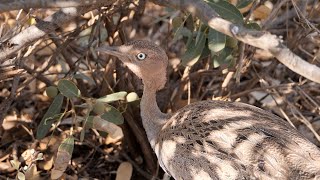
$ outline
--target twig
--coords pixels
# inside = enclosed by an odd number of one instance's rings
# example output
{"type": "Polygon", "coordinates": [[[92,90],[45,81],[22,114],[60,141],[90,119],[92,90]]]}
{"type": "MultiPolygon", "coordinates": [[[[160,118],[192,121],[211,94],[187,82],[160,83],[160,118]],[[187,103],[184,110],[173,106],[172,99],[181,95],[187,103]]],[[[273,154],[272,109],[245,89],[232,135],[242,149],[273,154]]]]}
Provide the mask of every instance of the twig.
{"type": "Polygon", "coordinates": [[[295,83],[290,83],[286,84],[281,84],[272,86],[262,87],[251,89],[246,90],[238,93],[236,94],[230,95],[230,98],[235,99],[250,93],[256,91],[263,91],[268,89],[272,89],[286,87],[291,87],[295,85],[295,83]]]}
{"type": "Polygon", "coordinates": [[[16,92],[18,88],[19,84],[20,76],[20,74],[17,74],[13,79],[12,87],[11,89],[10,96],[6,99],[0,104],[0,123],[2,126],[4,118],[7,114],[7,113],[10,108],[13,101],[16,97],[16,92]]]}
{"type": "Polygon", "coordinates": [[[198,17],[201,21],[207,24],[212,28],[220,32],[233,37],[247,44],[266,50],[272,54],[282,63],[290,69],[295,72],[315,82],[320,83],[320,68],[315,65],[309,63],[304,60],[295,54],[283,44],[280,39],[273,35],[269,33],[260,31],[252,30],[243,27],[243,26],[234,24],[229,21],[223,19],[208,5],[204,1],[194,0],[150,0],[155,3],[163,6],[167,6],[182,10],[187,11],[198,17]]]}
{"type": "Polygon", "coordinates": [[[52,15],[47,17],[43,20],[40,21],[36,24],[29,27],[20,32],[20,33],[0,44],[0,64],[7,60],[11,55],[35,41],[46,35],[46,34],[54,31],[63,25],[70,22],[75,18],[89,11],[100,7],[101,3],[108,5],[112,4],[115,0],[102,0],[93,6],[78,7],[78,8],[71,7],[67,8],[63,8],[57,12],[52,15]]]}
{"type": "Polygon", "coordinates": [[[272,11],[268,17],[262,24],[263,27],[266,28],[269,26],[276,16],[279,11],[283,5],[287,3],[290,0],[281,0],[283,1],[278,1],[278,2],[274,7],[272,11]]]}
{"type": "Polygon", "coordinates": [[[158,180],[159,179],[155,177],[146,172],[137,165],[134,160],[131,159],[125,152],[121,152],[120,155],[122,156],[134,166],[138,173],[139,173],[143,176],[148,179],[154,179],[158,180]]]}
{"type": "Polygon", "coordinates": [[[239,46],[239,52],[240,56],[239,54],[238,66],[235,74],[236,82],[239,86],[240,83],[240,79],[241,73],[243,67],[244,53],[245,48],[245,44],[241,42],[239,46]]]}
{"type": "Polygon", "coordinates": [[[97,4],[97,1],[95,0],[22,0],[24,1],[18,0],[13,0],[9,1],[1,2],[0,7],[0,13],[3,12],[14,10],[22,9],[39,8],[59,8],[74,7],[85,6],[90,5],[97,4]]]}

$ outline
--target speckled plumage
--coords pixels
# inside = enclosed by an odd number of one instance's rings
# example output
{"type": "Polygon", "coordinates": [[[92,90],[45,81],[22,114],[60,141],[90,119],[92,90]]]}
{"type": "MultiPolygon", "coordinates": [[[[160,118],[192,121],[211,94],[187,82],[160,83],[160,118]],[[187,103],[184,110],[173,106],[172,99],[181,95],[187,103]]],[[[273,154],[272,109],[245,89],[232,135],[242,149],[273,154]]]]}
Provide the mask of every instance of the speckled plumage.
{"type": "Polygon", "coordinates": [[[320,179],[320,152],[318,148],[304,137],[284,120],[273,114],[256,107],[242,103],[219,101],[203,101],[191,104],[170,115],[162,113],[159,109],[156,102],[156,91],[162,88],[165,84],[168,59],[163,50],[149,41],[135,41],[116,48],[103,47],[98,50],[118,57],[138,76],[142,79],[145,86],[141,104],[141,114],[144,127],[151,145],[155,152],[162,168],[176,179],[190,180],[197,179],[201,180],[222,179],[320,179]],[[136,58],[137,53],[146,53],[146,58],[142,61],[136,58]]]}

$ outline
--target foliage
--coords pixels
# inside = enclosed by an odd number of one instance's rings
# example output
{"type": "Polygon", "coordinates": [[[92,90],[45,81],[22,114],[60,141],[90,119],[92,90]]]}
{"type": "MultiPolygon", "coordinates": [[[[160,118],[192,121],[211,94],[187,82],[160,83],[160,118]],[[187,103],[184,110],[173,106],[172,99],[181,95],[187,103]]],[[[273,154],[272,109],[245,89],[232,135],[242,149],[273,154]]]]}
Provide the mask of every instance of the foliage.
{"type": "MultiPolygon", "coordinates": [[[[236,56],[237,48],[238,41],[234,38],[221,33],[199,22],[195,16],[191,26],[186,19],[192,19],[190,14],[185,14],[187,15],[175,17],[172,21],[175,38],[174,36],[175,41],[180,38],[184,38],[186,43],[186,49],[184,55],[181,57],[183,66],[191,66],[195,64],[201,57],[206,57],[209,55],[205,49],[209,49],[212,62],[214,67],[218,67],[222,65],[232,66],[236,56]]],[[[253,0],[244,0],[238,1],[237,5],[233,5],[227,1],[223,0],[204,0],[208,5],[218,13],[221,17],[234,23],[244,25],[249,28],[254,29],[260,28],[258,24],[253,22],[245,22],[242,14],[239,9],[245,8],[253,2],[253,0]]]]}
{"type": "MultiPolygon", "coordinates": [[[[71,114],[75,124],[82,123],[81,142],[84,138],[84,130],[88,128],[92,128],[109,133],[111,136],[115,136],[119,135],[119,128],[115,126],[110,126],[109,122],[118,125],[123,124],[124,120],[120,111],[108,103],[114,102],[120,100],[125,102],[128,93],[123,91],[110,94],[97,99],[84,97],[82,96],[80,91],[76,85],[71,80],[61,79],[58,83],[57,88],[53,86],[48,87],[46,91],[50,93],[50,97],[55,98],[43,117],[38,127],[36,139],[42,139],[47,135],[52,127],[54,131],[61,122],[63,118],[71,114]],[[76,108],[83,108],[87,109],[86,113],[83,118],[77,117],[76,108]],[[64,101],[66,101],[65,105],[64,112],[60,112],[64,101]],[[84,103],[77,105],[74,103],[81,102],[83,99],[84,103]],[[71,104],[71,108],[69,111],[69,104],[71,104]],[[55,93],[58,89],[59,94],[55,93]],[[97,114],[92,116],[92,113],[97,114]],[[52,93],[49,91],[55,91],[52,93]],[[54,94],[57,96],[53,97],[54,94]]],[[[74,138],[70,137],[62,142],[58,150],[54,168],[51,175],[51,179],[57,179],[62,176],[67,167],[68,163],[72,156],[74,142],[74,138]]],[[[128,103],[138,99],[137,95],[133,96],[131,91],[128,103]]],[[[72,131],[70,131],[70,136],[72,136],[72,131]]],[[[121,131],[121,138],[123,135],[121,131]]],[[[20,173],[19,176],[23,176],[20,173]]]]}

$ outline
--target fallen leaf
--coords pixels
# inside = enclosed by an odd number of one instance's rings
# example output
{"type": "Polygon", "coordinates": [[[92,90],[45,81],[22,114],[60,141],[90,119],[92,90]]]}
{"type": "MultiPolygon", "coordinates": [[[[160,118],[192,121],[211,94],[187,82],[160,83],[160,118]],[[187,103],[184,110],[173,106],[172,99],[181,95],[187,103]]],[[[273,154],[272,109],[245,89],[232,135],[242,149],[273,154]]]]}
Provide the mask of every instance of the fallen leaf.
{"type": "Polygon", "coordinates": [[[253,13],[254,17],[258,19],[262,19],[262,20],[267,18],[270,14],[271,13],[271,9],[265,5],[262,5],[258,7],[253,13]]]}
{"type": "Polygon", "coordinates": [[[127,162],[122,162],[119,166],[117,170],[117,173],[116,180],[130,180],[132,175],[133,168],[131,163],[127,162]]]}

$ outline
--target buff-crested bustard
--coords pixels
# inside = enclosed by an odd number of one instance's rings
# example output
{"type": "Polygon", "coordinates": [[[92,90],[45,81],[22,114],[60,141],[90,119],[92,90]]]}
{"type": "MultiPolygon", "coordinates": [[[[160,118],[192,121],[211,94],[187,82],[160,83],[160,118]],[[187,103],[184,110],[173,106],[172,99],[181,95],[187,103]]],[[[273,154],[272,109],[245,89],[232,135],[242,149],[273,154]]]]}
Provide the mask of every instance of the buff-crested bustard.
{"type": "Polygon", "coordinates": [[[143,95],[141,101],[141,114],[143,125],[150,143],[157,156],[159,163],[164,171],[176,179],[191,180],[195,179],[204,180],[219,179],[223,180],[229,179],[320,179],[320,150],[310,142],[286,121],[271,113],[251,105],[237,102],[213,101],[200,101],[186,106],[172,114],[161,113],[156,101],[156,93],[165,86],[167,78],[166,73],[168,58],[164,50],[150,41],[133,41],[121,46],[103,46],[97,49],[100,52],[115,56],[120,60],[134,73],[141,79],[144,85],[143,95]]]}

